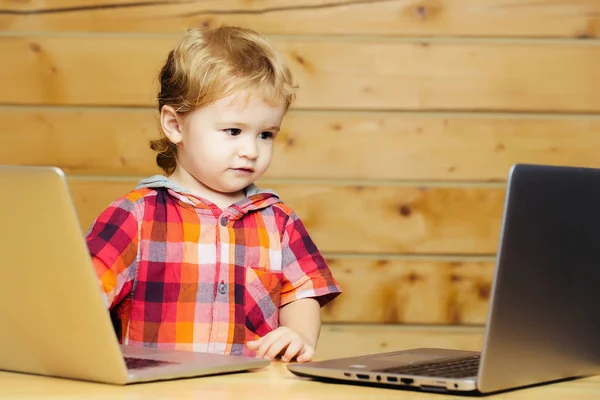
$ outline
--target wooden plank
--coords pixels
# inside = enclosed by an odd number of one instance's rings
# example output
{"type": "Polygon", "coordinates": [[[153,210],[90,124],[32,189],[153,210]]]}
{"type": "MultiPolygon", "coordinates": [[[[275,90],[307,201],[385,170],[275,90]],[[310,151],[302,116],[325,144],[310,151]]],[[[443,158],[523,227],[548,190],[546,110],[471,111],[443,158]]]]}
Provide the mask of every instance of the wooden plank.
{"type": "Polygon", "coordinates": [[[2,0],[0,4],[0,30],[10,31],[95,32],[109,32],[180,33],[191,27],[214,27],[224,23],[254,28],[268,34],[334,34],[444,36],[531,37],[599,37],[600,3],[588,0],[541,0],[526,2],[519,0],[438,0],[434,1],[364,0],[265,0],[257,2],[227,0],[181,1],[163,1],[98,0],[90,4],[85,0],[26,1],[2,0]]]}
{"type": "MultiPolygon", "coordinates": [[[[265,177],[280,179],[362,179],[389,180],[501,181],[506,179],[508,168],[516,162],[600,167],[600,118],[582,116],[569,118],[505,116],[394,113],[290,111],[276,142],[274,161],[265,177]]],[[[7,164],[57,165],[70,173],[108,175],[149,175],[158,172],[154,162],[154,152],[148,148],[148,140],[158,137],[159,127],[156,111],[152,109],[124,110],[105,109],[15,108],[0,108],[0,160],[7,164]]]]}
{"type": "Polygon", "coordinates": [[[481,350],[483,343],[483,327],[450,327],[444,326],[430,327],[405,326],[392,324],[386,325],[356,324],[323,324],[318,346],[316,350],[315,360],[355,356],[424,347],[435,348],[446,348],[477,351],[481,350]]]}
{"type": "MultiPolygon", "coordinates": [[[[503,187],[475,187],[357,186],[337,184],[286,184],[282,183],[267,185],[260,183],[261,187],[274,189],[288,205],[294,208],[306,225],[312,236],[322,251],[338,253],[420,253],[443,254],[494,254],[496,250],[505,191],[503,187]]],[[[136,181],[112,181],[76,179],[69,181],[82,226],[85,231],[95,218],[112,200],[134,188],[136,181]]]]}
{"type": "MultiPolygon", "coordinates": [[[[295,107],[316,109],[494,110],[576,112],[600,112],[600,44],[451,41],[429,42],[373,39],[280,39],[273,41],[288,61],[302,89],[295,107]]],[[[0,40],[0,54],[12,54],[0,66],[0,104],[61,104],[145,106],[155,104],[156,75],[163,59],[176,40],[171,38],[120,36],[2,36],[0,40]]]]}
{"type": "Polygon", "coordinates": [[[467,261],[417,260],[374,258],[328,258],[328,262],[343,290],[343,294],[323,308],[323,320],[329,322],[360,323],[446,324],[484,324],[487,316],[494,265],[492,261],[467,261]]]}
{"type": "Polygon", "coordinates": [[[161,171],[155,164],[155,152],[150,149],[149,140],[157,138],[160,127],[157,111],[151,110],[108,110],[104,109],[86,110],[73,110],[55,109],[34,110],[13,107],[0,109],[0,143],[0,160],[7,164],[32,165],[55,165],[70,173],[109,175],[151,175],[161,171]]]}

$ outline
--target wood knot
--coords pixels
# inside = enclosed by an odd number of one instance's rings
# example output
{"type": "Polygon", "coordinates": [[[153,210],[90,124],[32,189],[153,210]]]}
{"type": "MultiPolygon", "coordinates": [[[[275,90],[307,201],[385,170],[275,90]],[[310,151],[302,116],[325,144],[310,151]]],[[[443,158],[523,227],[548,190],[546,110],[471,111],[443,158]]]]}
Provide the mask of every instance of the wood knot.
{"type": "Polygon", "coordinates": [[[335,123],[332,127],[334,131],[339,131],[343,128],[342,127],[341,125],[336,123],[336,125],[335,123]]]}
{"type": "Polygon", "coordinates": [[[421,6],[416,7],[415,11],[418,16],[422,18],[424,18],[427,16],[428,12],[427,8],[426,7],[421,5],[421,6]]]}
{"type": "Polygon", "coordinates": [[[310,60],[304,57],[296,51],[291,51],[290,55],[290,59],[296,62],[297,64],[301,66],[303,70],[307,73],[313,73],[314,71],[313,65],[311,65],[310,60]]]}
{"type": "Polygon", "coordinates": [[[383,267],[388,265],[389,264],[389,260],[385,259],[381,259],[377,261],[376,265],[379,267],[383,267]]]}
{"type": "Polygon", "coordinates": [[[423,4],[416,6],[412,7],[411,11],[416,18],[423,21],[431,20],[433,18],[444,9],[442,7],[431,3],[433,2],[427,2],[423,1],[422,3],[430,3],[428,4],[423,4]]]}
{"type": "Polygon", "coordinates": [[[411,207],[407,205],[403,205],[399,207],[399,212],[402,216],[407,217],[411,215],[412,213],[411,207]]]}
{"type": "Polygon", "coordinates": [[[505,150],[505,145],[502,143],[498,143],[495,148],[496,151],[501,151],[505,150]]]}
{"type": "Polygon", "coordinates": [[[489,285],[482,284],[478,286],[478,295],[480,299],[484,300],[488,300],[490,295],[490,289],[489,285]]]}
{"type": "Polygon", "coordinates": [[[421,279],[420,278],[418,275],[413,272],[411,272],[408,277],[408,281],[411,283],[414,283],[421,279]]]}
{"type": "Polygon", "coordinates": [[[38,53],[41,51],[41,46],[37,43],[31,43],[30,46],[30,48],[33,52],[38,53]]]}

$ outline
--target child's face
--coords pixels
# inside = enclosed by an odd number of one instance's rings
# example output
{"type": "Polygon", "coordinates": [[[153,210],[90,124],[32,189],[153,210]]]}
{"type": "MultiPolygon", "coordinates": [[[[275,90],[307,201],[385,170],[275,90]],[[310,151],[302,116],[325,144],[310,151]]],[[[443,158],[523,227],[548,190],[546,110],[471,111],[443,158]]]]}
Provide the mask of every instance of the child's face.
{"type": "Polygon", "coordinates": [[[285,106],[271,106],[258,97],[245,98],[244,93],[237,92],[203,108],[194,111],[182,118],[180,124],[181,139],[178,145],[178,166],[175,174],[189,174],[188,179],[183,179],[189,188],[209,198],[211,193],[228,194],[238,194],[262,176],[271,163],[274,139],[278,132],[285,113],[285,106]],[[200,184],[195,188],[189,186],[193,183],[200,184]],[[196,182],[188,182],[192,176],[196,182]]]}

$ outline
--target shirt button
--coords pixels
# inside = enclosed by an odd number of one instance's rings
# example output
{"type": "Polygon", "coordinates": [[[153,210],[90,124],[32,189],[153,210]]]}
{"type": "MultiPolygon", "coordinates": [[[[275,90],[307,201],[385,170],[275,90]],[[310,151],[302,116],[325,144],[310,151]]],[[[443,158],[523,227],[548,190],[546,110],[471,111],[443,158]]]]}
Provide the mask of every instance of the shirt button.
{"type": "Polygon", "coordinates": [[[226,284],[223,282],[222,282],[218,285],[218,289],[219,293],[224,294],[228,293],[227,292],[227,284],[226,284]]]}
{"type": "Polygon", "coordinates": [[[220,222],[222,226],[226,226],[228,222],[228,218],[225,216],[224,216],[220,218],[220,222]]]}

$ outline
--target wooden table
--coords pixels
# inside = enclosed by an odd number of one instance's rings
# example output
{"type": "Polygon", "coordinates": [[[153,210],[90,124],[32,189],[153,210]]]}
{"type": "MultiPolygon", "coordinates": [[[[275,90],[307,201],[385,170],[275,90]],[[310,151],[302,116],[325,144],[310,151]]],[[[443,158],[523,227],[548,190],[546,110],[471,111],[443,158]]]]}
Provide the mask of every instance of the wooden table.
{"type": "MultiPolygon", "coordinates": [[[[455,399],[461,397],[390,389],[323,383],[300,378],[288,372],[283,362],[273,362],[269,367],[258,371],[218,376],[121,386],[117,386],[4,372],[0,372],[0,400],[11,399],[25,400],[34,399],[70,399],[85,400],[108,399],[146,400],[161,399],[260,400],[301,400],[370,399],[455,399]]],[[[481,349],[483,334],[482,327],[421,327],[362,325],[324,325],[315,359],[324,359],[421,347],[437,347],[476,350],[481,349]]],[[[495,399],[516,399],[555,400],[589,399],[600,400],[600,376],[585,379],[569,381],[513,391],[491,396],[495,399]]]]}
{"type": "MultiPolygon", "coordinates": [[[[387,399],[432,399],[457,398],[457,396],[448,396],[390,389],[322,383],[299,378],[288,372],[283,363],[274,361],[269,367],[259,371],[218,376],[131,385],[125,387],[4,372],[0,372],[0,399],[81,399],[85,400],[108,399],[146,400],[159,399],[188,399],[235,400],[239,399],[276,400],[288,399],[301,400],[364,399],[368,398],[387,399]]],[[[495,399],[541,399],[545,400],[600,399],[600,377],[593,377],[541,386],[489,396],[495,399]]]]}

